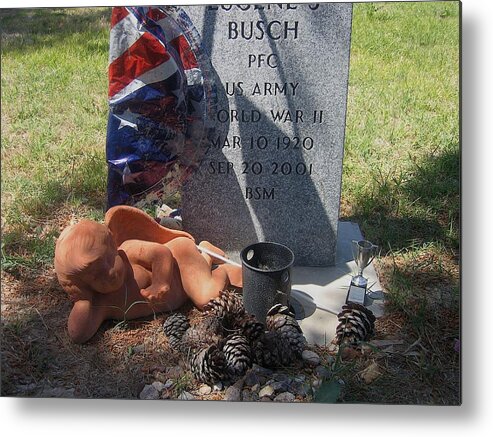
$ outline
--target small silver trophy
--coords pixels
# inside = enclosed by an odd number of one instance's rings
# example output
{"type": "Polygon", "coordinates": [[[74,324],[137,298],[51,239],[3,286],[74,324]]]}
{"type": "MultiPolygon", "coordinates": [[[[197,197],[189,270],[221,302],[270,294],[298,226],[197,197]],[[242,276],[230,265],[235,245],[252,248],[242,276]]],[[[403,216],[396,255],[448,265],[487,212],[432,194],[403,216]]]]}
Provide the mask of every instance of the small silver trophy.
{"type": "Polygon", "coordinates": [[[372,243],[366,240],[362,240],[358,241],[354,240],[352,242],[352,251],[355,262],[358,268],[358,275],[352,278],[352,284],[366,289],[368,281],[363,275],[363,271],[373,260],[375,258],[378,247],[372,243]]]}
{"type": "Polygon", "coordinates": [[[346,303],[351,302],[359,304],[364,306],[367,289],[368,280],[363,277],[363,270],[375,259],[377,248],[379,247],[366,240],[359,240],[361,241],[352,240],[352,251],[355,262],[358,268],[358,275],[353,277],[350,285],[346,299],[346,303]]]}

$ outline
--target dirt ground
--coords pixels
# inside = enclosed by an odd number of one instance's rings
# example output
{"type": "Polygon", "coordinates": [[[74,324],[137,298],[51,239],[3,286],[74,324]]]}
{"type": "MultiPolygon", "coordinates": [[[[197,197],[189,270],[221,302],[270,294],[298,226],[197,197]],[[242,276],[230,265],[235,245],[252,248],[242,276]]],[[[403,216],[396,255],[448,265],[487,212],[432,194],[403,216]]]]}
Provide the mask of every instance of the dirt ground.
{"type": "Polygon", "coordinates": [[[7,273],[2,273],[2,396],[52,396],[86,398],[136,398],[152,372],[177,363],[178,358],[169,348],[161,327],[165,315],[159,315],[154,319],[132,321],[119,326],[114,322],[106,322],[94,337],[84,345],[74,344],[67,335],[66,324],[71,307],[71,303],[60,286],[53,271],[47,271],[42,274],[28,279],[21,279],[7,273]]]}
{"type": "MultiPolygon", "coordinates": [[[[21,277],[2,271],[2,300],[1,305],[2,327],[2,396],[41,397],[112,398],[136,399],[143,388],[169,369],[180,364],[180,358],[169,346],[161,327],[166,314],[119,324],[108,320],[90,341],[83,345],[76,345],[70,339],[66,330],[66,321],[71,308],[71,303],[59,285],[53,270],[49,269],[39,274],[24,271],[21,277]]],[[[447,321],[448,335],[441,335],[442,345],[434,338],[416,338],[405,334],[406,316],[394,312],[377,320],[374,344],[356,350],[349,349],[342,352],[340,364],[332,367],[333,375],[345,385],[340,397],[341,402],[364,402],[410,404],[442,404],[455,405],[460,403],[460,355],[451,348],[459,321],[458,314],[444,312],[435,316],[447,321]],[[374,372],[367,380],[368,368],[374,372]],[[444,356],[443,350],[451,352],[444,356]]],[[[315,348],[325,361],[332,354],[332,363],[336,357],[333,348],[315,348]]],[[[190,378],[183,378],[181,390],[194,390],[198,384],[190,378]]],[[[190,304],[180,310],[192,317],[198,313],[190,304]]],[[[222,399],[217,393],[207,399],[222,399]]],[[[305,369],[309,377],[313,370],[305,369]]]]}
{"type": "MultiPolygon", "coordinates": [[[[107,321],[90,341],[82,345],[73,344],[68,335],[66,325],[72,303],[59,285],[52,264],[40,270],[24,265],[19,265],[8,272],[3,269],[1,275],[1,396],[137,399],[143,387],[181,363],[180,358],[170,347],[161,328],[167,313],[122,323],[107,321]]],[[[429,254],[422,259],[382,257],[375,264],[384,290],[393,290],[397,268],[401,278],[412,280],[414,295],[405,297],[405,305],[399,307],[393,298],[386,306],[385,316],[376,321],[374,340],[356,350],[349,349],[339,352],[333,348],[313,347],[330,369],[330,378],[344,384],[338,401],[398,404],[421,404],[458,405],[460,401],[460,317],[452,286],[459,278],[458,259],[452,255],[438,260],[429,254]],[[369,367],[374,375],[367,379],[369,367]],[[426,307],[420,308],[426,300],[426,307]]],[[[57,233],[84,214],[79,212],[62,214],[44,227],[57,233]]],[[[198,385],[190,376],[185,375],[177,385],[179,390],[194,390],[198,385]]],[[[180,309],[192,319],[200,314],[190,303],[180,309]]],[[[313,380],[314,368],[295,369],[313,380]]],[[[221,399],[221,394],[213,393],[206,399],[221,399]]]]}

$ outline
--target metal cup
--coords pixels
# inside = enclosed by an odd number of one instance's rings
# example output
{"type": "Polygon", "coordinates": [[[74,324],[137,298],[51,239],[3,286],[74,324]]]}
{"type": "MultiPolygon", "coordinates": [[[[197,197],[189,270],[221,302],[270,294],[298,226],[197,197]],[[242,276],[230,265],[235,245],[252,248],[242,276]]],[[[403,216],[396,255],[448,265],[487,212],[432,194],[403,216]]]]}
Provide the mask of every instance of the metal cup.
{"type": "Polygon", "coordinates": [[[248,246],[242,250],[240,256],[243,267],[242,271],[243,279],[243,300],[246,311],[251,314],[255,315],[258,321],[265,323],[267,312],[274,305],[278,303],[289,306],[289,301],[291,289],[291,270],[294,260],[294,254],[289,248],[281,244],[272,242],[260,242],[248,246]]]}
{"type": "Polygon", "coordinates": [[[368,281],[367,279],[363,277],[363,271],[373,260],[375,258],[378,247],[372,243],[366,240],[352,240],[352,251],[355,262],[358,268],[358,275],[352,278],[352,284],[353,284],[359,287],[363,287],[366,289],[368,281]]]}

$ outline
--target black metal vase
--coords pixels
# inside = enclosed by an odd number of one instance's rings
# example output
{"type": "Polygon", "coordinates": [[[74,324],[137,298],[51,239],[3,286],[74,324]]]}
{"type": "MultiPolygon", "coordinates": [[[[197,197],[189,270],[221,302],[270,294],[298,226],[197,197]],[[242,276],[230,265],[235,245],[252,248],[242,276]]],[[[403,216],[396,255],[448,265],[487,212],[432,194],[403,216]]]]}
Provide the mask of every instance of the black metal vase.
{"type": "Polygon", "coordinates": [[[291,289],[291,270],[294,260],[294,254],[289,248],[281,244],[272,242],[259,242],[246,247],[241,251],[240,256],[243,267],[243,300],[246,311],[256,316],[257,320],[263,323],[265,322],[267,312],[272,306],[278,303],[289,306],[289,301],[291,289]]]}

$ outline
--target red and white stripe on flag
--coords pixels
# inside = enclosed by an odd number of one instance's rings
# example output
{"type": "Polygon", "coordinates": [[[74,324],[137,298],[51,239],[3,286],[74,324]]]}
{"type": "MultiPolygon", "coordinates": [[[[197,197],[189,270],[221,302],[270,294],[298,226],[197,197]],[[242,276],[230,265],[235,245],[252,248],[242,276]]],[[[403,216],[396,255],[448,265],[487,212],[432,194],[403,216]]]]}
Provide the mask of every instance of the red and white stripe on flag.
{"type": "MultiPolygon", "coordinates": [[[[177,71],[178,67],[175,60],[170,55],[166,45],[153,34],[148,32],[136,16],[125,7],[114,7],[112,11],[110,39],[109,68],[109,93],[110,103],[115,102],[146,85],[165,80],[177,71]]],[[[166,13],[157,8],[149,8],[146,15],[160,26],[166,40],[176,51],[182,64],[182,68],[187,71],[198,67],[197,60],[186,39],[179,28],[166,13]]]]}

